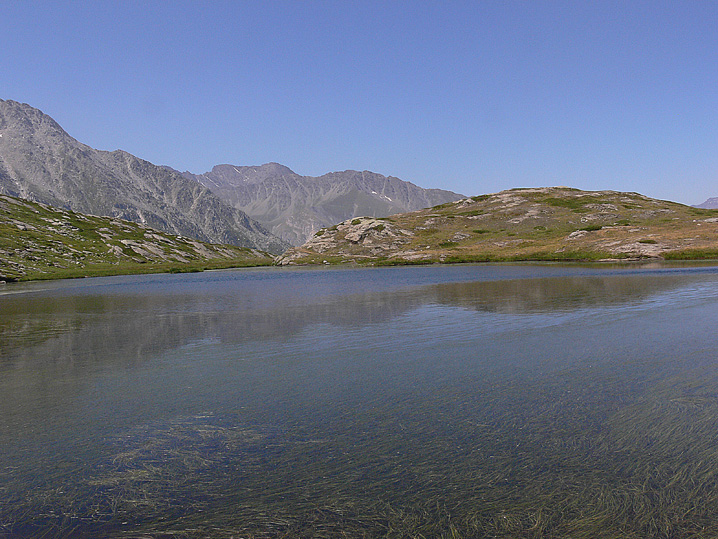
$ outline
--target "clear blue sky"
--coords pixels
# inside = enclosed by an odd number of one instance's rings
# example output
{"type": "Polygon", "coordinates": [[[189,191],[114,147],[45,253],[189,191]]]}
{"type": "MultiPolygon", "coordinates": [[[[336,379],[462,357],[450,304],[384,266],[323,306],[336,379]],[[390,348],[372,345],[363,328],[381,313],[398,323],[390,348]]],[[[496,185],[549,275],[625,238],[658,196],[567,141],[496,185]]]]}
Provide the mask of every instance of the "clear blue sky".
{"type": "Polygon", "coordinates": [[[421,186],[447,188],[470,195],[523,186],[567,185],[584,189],[617,189],[692,204],[718,194],[718,2],[700,1],[388,1],[105,1],[69,2],[0,0],[0,97],[29,103],[55,118],[73,137],[97,149],[122,149],[155,163],[201,174],[217,164],[255,165],[275,160],[306,176],[347,169],[369,170],[406,179],[421,186]]]}

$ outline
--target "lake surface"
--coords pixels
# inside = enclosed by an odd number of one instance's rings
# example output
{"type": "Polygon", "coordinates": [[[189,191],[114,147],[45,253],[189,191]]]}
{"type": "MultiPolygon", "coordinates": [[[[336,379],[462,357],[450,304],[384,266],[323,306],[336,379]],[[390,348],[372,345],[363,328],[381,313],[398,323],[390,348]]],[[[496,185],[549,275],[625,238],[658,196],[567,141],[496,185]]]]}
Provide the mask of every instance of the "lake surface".
{"type": "Polygon", "coordinates": [[[0,538],[397,537],[715,537],[718,533],[718,273],[717,267],[576,267],[515,265],[365,269],[263,269],[6,285],[0,289],[0,538]]]}

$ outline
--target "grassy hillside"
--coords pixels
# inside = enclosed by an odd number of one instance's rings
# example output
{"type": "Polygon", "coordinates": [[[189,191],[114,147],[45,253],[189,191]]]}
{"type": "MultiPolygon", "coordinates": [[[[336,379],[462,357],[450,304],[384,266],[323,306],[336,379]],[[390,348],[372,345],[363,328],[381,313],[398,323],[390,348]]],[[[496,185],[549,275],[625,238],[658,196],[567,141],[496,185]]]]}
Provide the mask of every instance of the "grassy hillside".
{"type": "Polygon", "coordinates": [[[48,206],[0,194],[0,281],[45,279],[137,273],[196,271],[229,267],[267,265],[272,263],[272,257],[264,252],[232,246],[208,244],[162,232],[123,220],[92,216],[52,208],[48,206]]]}
{"type": "Polygon", "coordinates": [[[718,259],[718,210],[700,209],[676,203],[652,199],[639,194],[608,191],[584,191],[563,187],[544,188],[514,189],[494,194],[477,196],[423,210],[397,215],[382,219],[368,218],[353,219],[320,231],[304,245],[290,250],[280,258],[280,264],[302,264],[356,262],[374,264],[408,264],[415,263],[536,260],[588,260],[658,258],[671,259],[718,259]]]}

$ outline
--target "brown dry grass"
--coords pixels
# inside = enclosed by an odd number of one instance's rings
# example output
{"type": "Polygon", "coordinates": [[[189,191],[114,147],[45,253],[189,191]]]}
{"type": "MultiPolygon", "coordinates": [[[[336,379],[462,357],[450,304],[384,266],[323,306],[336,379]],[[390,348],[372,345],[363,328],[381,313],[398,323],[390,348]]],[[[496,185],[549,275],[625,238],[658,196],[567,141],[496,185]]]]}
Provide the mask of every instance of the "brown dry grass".
{"type": "Polygon", "coordinates": [[[590,192],[560,187],[519,189],[471,198],[381,220],[370,218],[354,219],[323,230],[305,245],[291,250],[280,259],[281,263],[326,263],[351,262],[388,264],[481,261],[632,259],[643,258],[713,258],[718,256],[718,210],[707,210],[649,198],[638,194],[608,191],[590,192]]]}

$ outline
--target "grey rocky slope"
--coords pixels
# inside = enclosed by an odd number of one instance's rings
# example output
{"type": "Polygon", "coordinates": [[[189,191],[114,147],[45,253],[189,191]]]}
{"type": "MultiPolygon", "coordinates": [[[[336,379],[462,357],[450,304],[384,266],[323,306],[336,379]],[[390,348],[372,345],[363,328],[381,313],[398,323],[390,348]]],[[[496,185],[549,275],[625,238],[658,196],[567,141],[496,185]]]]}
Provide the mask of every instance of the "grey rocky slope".
{"type": "Polygon", "coordinates": [[[717,197],[713,197],[706,200],[706,201],[701,204],[694,206],[698,208],[711,209],[718,209],[718,199],[717,197]]]}
{"type": "Polygon", "coordinates": [[[194,179],[211,190],[220,198],[267,226],[272,233],[295,245],[301,245],[319,229],[359,216],[384,217],[394,214],[407,212],[461,199],[462,195],[446,190],[421,188],[409,182],[371,172],[350,170],[330,173],[318,177],[302,176],[275,162],[258,166],[217,165],[209,172],[199,175],[184,172],[185,177],[194,179]]]}
{"type": "Polygon", "coordinates": [[[230,244],[279,253],[289,246],[241,211],[227,204],[205,187],[166,167],[157,166],[120,150],[110,152],[97,150],[79,142],[66,133],[51,117],[28,105],[9,100],[0,100],[0,193],[89,214],[114,217],[136,222],[174,234],[190,237],[206,242],[230,244]]]}

